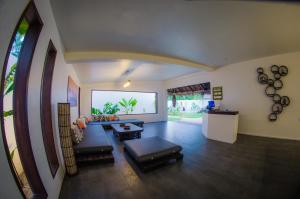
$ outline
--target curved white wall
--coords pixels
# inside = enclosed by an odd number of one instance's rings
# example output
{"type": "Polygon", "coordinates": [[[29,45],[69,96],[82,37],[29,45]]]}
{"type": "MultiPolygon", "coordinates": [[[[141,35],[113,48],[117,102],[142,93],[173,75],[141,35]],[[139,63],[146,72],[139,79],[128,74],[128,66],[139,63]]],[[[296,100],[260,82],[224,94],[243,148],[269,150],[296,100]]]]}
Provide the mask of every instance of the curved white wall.
{"type": "MultiPolygon", "coordinates": [[[[63,162],[59,139],[59,133],[57,123],[57,102],[67,102],[67,84],[69,74],[79,84],[78,78],[71,65],[65,63],[63,55],[63,49],[60,38],[52,12],[49,0],[34,1],[44,25],[37,44],[33,58],[29,80],[28,91],[28,111],[30,136],[34,155],[40,176],[48,194],[48,198],[53,199],[58,197],[65,172],[63,162]],[[44,147],[41,128],[40,115],[40,95],[41,81],[45,58],[47,48],[50,39],[52,40],[57,50],[57,54],[53,76],[52,91],[52,117],[55,134],[55,141],[57,153],[59,157],[60,167],[54,179],[51,174],[48,164],[44,147]]],[[[11,37],[19,19],[29,0],[2,0],[0,4],[0,28],[1,32],[0,39],[0,65],[3,66],[4,60],[11,37]]],[[[0,133],[0,175],[2,180],[0,182],[0,197],[5,198],[18,199],[22,198],[10,170],[4,148],[2,138],[2,133],[0,133]]],[[[78,114],[76,107],[72,109],[72,117],[75,118],[78,114]]]]}
{"type": "Polygon", "coordinates": [[[300,52],[297,52],[267,57],[238,63],[225,66],[217,70],[210,72],[201,72],[166,81],[164,87],[169,88],[206,82],[211,82],[211,86],[223,86],[223,91],[224,99],[222,103],[224,107],[240,111],[239,133],[271,137],[293,139],[300,140],[300,93],[299,89],[300,83],[300,52]],[[282,78],[284,85],[283,89],[279,91],[279,94],[289,96],[291,100],[291,104],[279,116],[277,122],[269,122],[267,117],[270,112],[272,101],[264,93],[265,86],[261,85],[257,82],[257,78],[256,67],[263,67],[269,71],[269,67],[274,64],[288,66],[289,70],[288,76],[282,78]]]}

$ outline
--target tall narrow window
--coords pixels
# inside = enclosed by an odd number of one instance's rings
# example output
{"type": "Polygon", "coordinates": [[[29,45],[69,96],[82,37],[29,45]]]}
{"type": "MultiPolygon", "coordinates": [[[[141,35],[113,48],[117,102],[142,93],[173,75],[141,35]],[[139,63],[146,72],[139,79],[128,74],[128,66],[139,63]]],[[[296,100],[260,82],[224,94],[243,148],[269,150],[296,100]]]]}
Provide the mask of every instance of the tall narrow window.
{"type": "Polygon", "coordinates": [[[1,126],[3,135],[3,139],[8,158],[12,171],[22,193],[25,198],[46,198],[47,194],[39,176],[32,151],[29,133],[27,109],[27,90],[28,80],[33,53],[41,30],[43,25],[38,14],[33,2],[30,2],[23,14],[17,26],[9,46],[3,69],[1,81],[0,109],[1,115],[1,126]]]}
{"type": "Polygon", "coordinates": [[[54,177],[59,167],[59,164],[56,152],[54,138],[52,122],[51,99],[51,93],[53,73],[55,62],[57,52],[51,40],[50,41],[48,47],[44,66],[42,79],[41,94],[41,119],[43,138],[45,148],[49,166],[52,176],[54,177]]]}
{"type": "Polygon", "coordinates": [[[31,198],[32,196],[32,191],[28,182],[28,180],[25,174],[23,166],[20,159],[19,152],[16,141],[15,134],[13,115],[13,105],[14,83],[15,77],[17,64],[22,46],[24,41],[24,39],[29,27],[29,22],[25,19],[23,19],[20,24],[14,39],[13,45],[8,58],[6,75],[5,76],[3,101],[4,105],[4,123],[6,138],[9,149],[10,157],[13,167],[14,171],[17,175],[19,181],[26,196],[26,197],[31,198]]]}

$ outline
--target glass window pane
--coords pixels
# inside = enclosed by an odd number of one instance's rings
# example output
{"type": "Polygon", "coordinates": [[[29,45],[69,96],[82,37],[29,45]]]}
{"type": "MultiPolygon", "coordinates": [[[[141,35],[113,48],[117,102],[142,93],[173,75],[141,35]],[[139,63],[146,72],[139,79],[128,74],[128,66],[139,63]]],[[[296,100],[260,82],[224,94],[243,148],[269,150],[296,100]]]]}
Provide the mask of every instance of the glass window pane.
{"type": "Polygon", "coordinates": [[[13,42],[11,51],[10,52],[6,68],[4,87],[3,107],[4,113],[4,124],[6,139],[9,149],[10,155],[10,159],[12,163],[15,172],[21,186],[26,197],[27,198],[32,198],[33,194],[24,171],[20,158],[15,136],[14,124],[13,115],[13,104],[14,82],[17,64],[19,58],[20,52],[22,48],[24,39],[29,27],[29,23],[24,19],[23,19],[19,26],[13,42]]]}
{"type": "Polygon", "coordinates": [[[108,91],[92,90],[92,115],[103,114],[116,114],[120,115],[127,114],[147,114],[151,113],[153,114],[157,112],[157,106],[156,102],[157,94],[152,92],[141,92],[119,91],[108,91]]]}

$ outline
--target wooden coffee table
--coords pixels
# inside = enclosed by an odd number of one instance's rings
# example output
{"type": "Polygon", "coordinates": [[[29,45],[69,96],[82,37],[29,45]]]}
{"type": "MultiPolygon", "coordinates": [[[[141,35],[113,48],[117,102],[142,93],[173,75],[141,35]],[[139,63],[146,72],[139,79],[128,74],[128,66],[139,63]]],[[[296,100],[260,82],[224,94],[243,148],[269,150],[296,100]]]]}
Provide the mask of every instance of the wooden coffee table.
{"type": "Polygon", "coordinates": [[[141,138],[141,133],[143,130],[144,129],[140,127],[130,123],[127,123],[124,125],[129,126],[130,126],[130,129],[126,130],[125,131],[124,127],[120,126],[120,124],[112,124],[111,126],[113,130],[113,134],[117,137],[118,137],[120,141],[126,140],[130,139],[141,138]]]}

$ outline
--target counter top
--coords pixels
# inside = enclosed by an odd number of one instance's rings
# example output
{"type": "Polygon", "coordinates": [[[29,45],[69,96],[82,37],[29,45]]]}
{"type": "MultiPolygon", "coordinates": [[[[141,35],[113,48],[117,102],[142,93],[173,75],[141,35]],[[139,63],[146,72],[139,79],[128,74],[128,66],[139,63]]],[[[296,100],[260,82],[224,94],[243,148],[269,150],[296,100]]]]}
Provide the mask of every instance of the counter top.
{"type": "Polygon", "coordinates": [[[215,114],[230,115],[236,115],[240,113],[237,111],[221,111],[213,110],[211,111],[207,111],[208,114],[215,114]]]}

